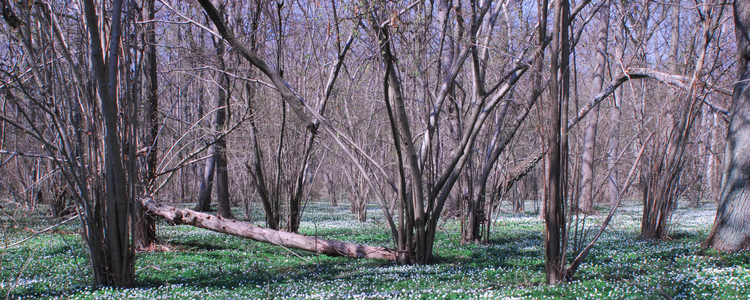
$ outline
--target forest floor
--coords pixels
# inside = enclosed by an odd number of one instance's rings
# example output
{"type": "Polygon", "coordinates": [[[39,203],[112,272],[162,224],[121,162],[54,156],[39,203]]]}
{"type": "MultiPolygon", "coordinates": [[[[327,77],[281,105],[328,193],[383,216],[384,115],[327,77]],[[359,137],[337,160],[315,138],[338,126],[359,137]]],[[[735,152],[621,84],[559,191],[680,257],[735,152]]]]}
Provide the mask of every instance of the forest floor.
{"type": "MultiPolygon", "coordinates": [[[[634,200],[621,207],[611,225],[579,270],[575,281],[555,286],[544,285],[543,222],[534,214],[502,214],[497,218],[490,244],[460,245],[458,220],[449,220],[441,224],[435,248],[436,263],[424,266],[400,266],[388,261],[324,257],[186,226],[171,226],[159,221],[157,234],[164,243],[157,251],[136,253],[136,289],[93,288],[85,245],[80,238],[77,219],[9,249],[0,250],[0,298],[119,299],[252,299],[260,298],[335,299],[700,299],[747,299],[750,294],[750,252],[724,254],[699,248],[699,244],[707,236],[715,215],[715,205],[705,204],[698,208],[680,207],[673,215],[670,230],[671,240],[659,242],[642,241],[639,237],[641,207],[634,200]]],[[[332,207],[323,202],[307,204],[301,233],[350,242],[391,247],[389,232],[377,207],[369,207],[368,223],[358,223],[352,216],[347,205],[332,207]]],[[[30,213],[3,203],[0,218],[3,229],[0,248],[19,241],[59,221],[46,219],[44,207],[30,213]]],[[[598,216],[586,218],[585,227],[597,226],[607,211],[603,207],[598,216]]],[[[253,206],[254,213],[249,220],[261,225],[262,209],[253,206]]]]}

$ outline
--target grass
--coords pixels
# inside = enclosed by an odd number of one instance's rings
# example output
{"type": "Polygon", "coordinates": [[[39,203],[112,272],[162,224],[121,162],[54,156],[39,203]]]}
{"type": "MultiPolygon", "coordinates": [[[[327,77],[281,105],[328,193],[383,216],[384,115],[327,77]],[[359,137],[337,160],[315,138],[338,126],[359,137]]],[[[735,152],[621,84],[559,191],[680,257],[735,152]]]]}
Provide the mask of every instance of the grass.
{"type": "MultiPolygon", "coordinates": [[[[655,243],[638,239],[641,208],[635,203],[627,203],[618,213],[610,227],[579,270],[575,281],[557,286],[544,285],[543,222],[531,214],[499,216],[489,245],[460,245],[458,233],[459,224],[454,220],[447,221],[439,231],[435,251],[437,263],[425,266],[399,266],[387,261],[334,258],[286,249],[191,227],[158,224],[157,234],[167,245],[168,251],[137,253],[136,289],[93,288],[84,244],[77,233],[77,225],[72,222],[8,250],[0,250],[0,298],[103,299],[246,299],[269,298],[324,299],[662,299],[746,299],[750,293],[750,252],[725,254],[697,247],[710,230],[716,206],[706,205],[700,208],[680,208],[674,214],[671,233],[673,240],[655,243]]],[[[383,246],[391,246],[389,234],[378,207],[370,207],[370,221],[360,224],[349,214],[347,206],[331,207],[324,203],[311,203],[304,215],[301,233],[351,242],[383,246]]],[[[22,210],[10,210],[6,207],[0,218],[4,227],[0,247],[32,235],[25,227],[38,230],[55,223],[43,217],[44,208],[30,213],[22,210]]],[[[589,218],[585,224],[596,226],[606,212],[601,216],[589,218]]],[[[262,220],[262,212],[256,206],[253,220],[262,220]]]]}

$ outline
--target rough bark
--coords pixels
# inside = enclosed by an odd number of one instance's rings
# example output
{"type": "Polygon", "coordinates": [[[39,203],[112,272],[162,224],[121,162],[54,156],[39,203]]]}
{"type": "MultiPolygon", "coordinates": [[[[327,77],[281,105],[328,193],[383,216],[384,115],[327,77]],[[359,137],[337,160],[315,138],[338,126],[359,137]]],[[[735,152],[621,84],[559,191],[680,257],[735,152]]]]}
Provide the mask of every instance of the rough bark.
{"type": "Polygon", "coordinates": [[[354,258],[362,258],[396,260],[396,251],[393,249],[322,239],[316,237],[274,230],[253,225],[245,222],[227,219],[187,209],[182,209],[157,203],[149,198],[140,198],[141,202],[151,214],[161,217],[175,224],[184,224],[233,235],[288,248],[308,251],[331,256],[342,256],[354,258]]]}
{"type": "Polygon", "coordinates": [[[712,231],[708,239],[704,242],[702,246],[724,251],[737,251],[750,248],[750,91],[748,91],[748,81],[750,74],[748,67],[750,60],[750,2],[744,1],[734,1],[734,16],[738,55],[738,74],[739,79],[735,85],[726,142],[724,167],[719,204],[716,217],[712,231]]]}

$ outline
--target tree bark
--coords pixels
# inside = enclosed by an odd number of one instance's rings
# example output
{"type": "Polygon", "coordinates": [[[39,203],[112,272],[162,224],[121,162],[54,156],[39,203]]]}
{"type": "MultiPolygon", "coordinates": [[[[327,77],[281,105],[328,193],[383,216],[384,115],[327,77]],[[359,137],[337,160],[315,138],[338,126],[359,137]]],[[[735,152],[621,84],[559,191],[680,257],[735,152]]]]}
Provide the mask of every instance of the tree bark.
{"type": "MultiPolygon", "coordinates": [[[[564,42],[560,37],[567,28],[567,21],[564,15],[565,6],[569,3],[565,0],[555,0],[555,15],[553,25],[553,38],[551,49],[550,105],[548,114],[549,122],[549,128],[547,134],[548,151],[547,156],[547,179],[545,224],[546,274],[548,284],[558,284],[563,278],[564,254],[563,254],[565,230],[565,216],[564,189],[565,181],[564,152],[562,140],[562,111],[565,99],[564,95],[560,91],[560,80],[557,72],[564,69],[562,65],[558,67],[558,57],[563,57],[566,53],[561,54],[564,42]]],[[[565,77],[566,72],[564,70],[561,77],[565,77]]]]}
{"type": "Polygon", "coordinates": [[[210,212],[211,197],[212,195],[215,171],[216,162],[215,155],[215,147],[211,146],[208,150],[208,157],[205,162],[203,175],[199,187],[199,192],[198,201],[195,210],[203,212],[210,212]]]}
{"type": "MultiPolygon", "coordinates": [[[[216,44],[219,67],[222,71],[219,75],[218,98],[215,126],[218,135],[220,135],[213,147],[215,147],[216,179],[217,199],[217,214],[225,218],[232,218],[229,188],[227,149],[227,145],[225,137],[223,133],[227,130],[229,118],[229,79],[227,74],[225,73],[227,68],[224,58],[225,52],[225,45],[220,39],[216,44]]],[[[222,4],[219,9],[223,14],[224,10],[224,5],[222,4]]]]}
{"type": "Polygon", "coordinates": [[[737,251],[750,248],[750,91],[748,91],[748,81],[750,74],[748,67],[750,60],[750,2],[744,1],[734,1],[734,16],[738,55],[738,80],[734,90],[729,126],[726,141],[724,168],[718,209],[713,228],[709,237],[702,245],[708,247],[723,251],[737,251]]]}
{"type": "Polygon", "coordinates": [[[176,224],[185,224],[219,232],[247,238],[257,241],[294,249],[303,250],[331,256],[342,256],[354,258],[383,259],[396,260],[396,251],[393,249],[341,242],[270,229],[257,226],[244,222],[227,219],[187,209],[182,209],[157,203],[149,198],[141,198],[140,202],[147,208],[148,212],[176,224]]]}
{"type": "MultiPolygon", "coordinates": [[[[146,37],[145,41],[146,57],[146,61],[145,74],[147,86],[147,118],[148,130],[147,137],[145,142],[147,146],[146,163],[145,189],[149,194],[155,188],[158,158],[157,154],[159,126],[158,115],[158,84],[155,23],[150,22],[146,24],[146,37]]],[[[136,245],[140,248],[148,248],[156,241],[155,224],[153,218],[145,214],[145,210],[140,204],[136,203],[136,209],[137,225],[135,229],[136,245]]],[[[152,21],[155,19],[155,0],[147,0],[148,11],[147,20],[152,21]]]]}
{"type": "Polygon", "coordinates": [[[134,260],[130,240],[130,232],[128,222],[129,210],[128,206],[127,183],[120,152],[121,150],[118,131],[117,76],[119,57],[119,49],[122,8],[122,1],[115,0],[113,4],[112,24],[108,59],[109,65],[106,65],[99,28],[99,20],[93,0],[84,1],[85,14],[91,42],[91,59],[93,71],[98,85],[98,95],[101,100],[101,114],[104,121],[105,134],[104,139],[105,150],[106,206],[106,220],[104,253],[91,253],[94,273],[97,284],[124,287],[132,286],[134,279],[134,260]],[[93,257],[98,255],[104,257],[99,257],[100,262],[96,262],[93,257]]]}
{"type": "MultiPolygon", "coordinates": [[[[599,106],[596,106],[589,114],[584,135],[584,147],[582,156],[581,177],[582,188],[579,199],[578,208],[585,213],[591,212],[593,205],[593,197],[594,161],[599,111],[599,106]]],[[[595,66],[592,90],[592,94],[596,94],[600,92],[603,86],[607,59],[608,30],[609,26],[609,2],[605,2],[600,9],[599,14],[600,19],[599,24],[599,30],[595,60],[595,66]]]]}

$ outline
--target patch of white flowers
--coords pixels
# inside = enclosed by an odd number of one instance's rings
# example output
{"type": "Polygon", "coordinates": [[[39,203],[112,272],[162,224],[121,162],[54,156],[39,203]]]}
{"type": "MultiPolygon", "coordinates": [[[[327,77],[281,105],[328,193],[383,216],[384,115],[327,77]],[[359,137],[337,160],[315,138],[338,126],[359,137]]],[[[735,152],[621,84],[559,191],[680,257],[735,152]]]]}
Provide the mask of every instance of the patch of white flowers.
{"type": "MultiPolygon", "coordinates": [[[[425,266],[401,266],[384,262],[325,257],[299,252],[295,255],[284,249],[192,227],[159,225],[158,236],[173,244],[171,251],[140,254],[136,266],[138,287],[130,289],[92,288],[85,246],[76,235],[50,235],[30,241],[20,248],[0,252],[0,294],[18,298],[96,299],[472,299],[642,299],[670,297],[674,299],[746,299],[750,292],[749,253],[707,255],[697,247],[697,242],[708,234],[716,207],[681,208],[674,213],[672,230],[694,238],[655,243],[638,240],[641,209],[636,205],[622,207],[603,236],[580,268],[575,281],[555,286],[544,285],[544,267],[543,222],[534,215],[502,215],[493,226],[493,242],[487,245],[462,245],[457,241],[458,222],[449,219],[439,230],[435,250],[439,263],[425,266]]],[[[303,215],[302,232],[324,238],[392,247],[388,231],[379,208],[369,207],[367,223],[356,222],[345,205],[333,208],[313,203],[303,215]]],[[[605,216],[587,217],[586,226],[596,230],[605,216]]],[[[15,232],[11,240],[21,240],[25,235],[15,232]]],[[[263,219],[254,217],[258,225],[263,219]]]]}

